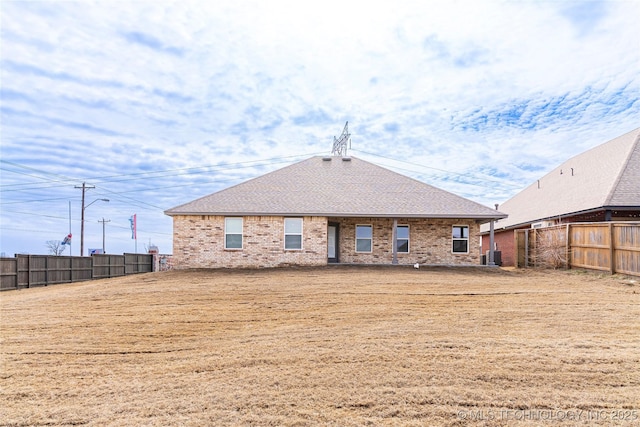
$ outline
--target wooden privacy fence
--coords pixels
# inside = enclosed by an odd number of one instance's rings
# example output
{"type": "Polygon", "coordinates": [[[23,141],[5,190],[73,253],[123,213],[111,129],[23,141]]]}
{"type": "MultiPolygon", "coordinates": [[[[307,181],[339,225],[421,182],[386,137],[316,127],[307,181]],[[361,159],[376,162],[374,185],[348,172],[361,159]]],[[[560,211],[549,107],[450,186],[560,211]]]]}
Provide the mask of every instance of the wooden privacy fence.
{"type": "Polygon", "coordinates": [[[74,282],[102,278],[108,278],[153,271],[154,261],[152,254],[140,254],[106,255],[101,254],[88,257],[55,256],[49,255],[17,255],[13,258],[0,258],[0,290],[7,290],[74,282]]]}
{"type": "Polygon", "coordinates": [[[602,222],[598,223],[574,223],[539,229],[516,230],[516,258],[518,267],[537,266],[559,268],[571,268],[575,267],[607,271],[612,274],[619,273],[640,276],[640,222],[602,222]]]}

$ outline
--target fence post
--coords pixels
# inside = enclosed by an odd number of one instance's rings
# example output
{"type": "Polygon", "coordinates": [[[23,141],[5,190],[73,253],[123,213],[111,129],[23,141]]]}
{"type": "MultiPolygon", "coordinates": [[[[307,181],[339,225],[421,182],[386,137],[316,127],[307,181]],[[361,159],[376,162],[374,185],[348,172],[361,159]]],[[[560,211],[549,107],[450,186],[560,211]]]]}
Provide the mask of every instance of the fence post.
{"type": "Polygon", "coordinates": [[[524,256],[525,256],[524,260],[524,264],[525,268],[529,267],[529,230],[525,230],[524,235],[524,247],[525,251],[524,256]]]}
{"type": "Polygon", "coordinates": [[[567,223],[566,226],[566,267],[567,269],[571,269],[571,232],[570,227],[571,229],[571,224],[567,223]]]}
{"type": "Polygon", "coordinates": [[[612,275],[615,274],[615,260],[614,255],[615,257],[614,238],[615,240],[613,223],[609,222],[608,224],[609,228],[609,236],[610,240],[609,244],[610,254],[610,271],[612,275]]]}

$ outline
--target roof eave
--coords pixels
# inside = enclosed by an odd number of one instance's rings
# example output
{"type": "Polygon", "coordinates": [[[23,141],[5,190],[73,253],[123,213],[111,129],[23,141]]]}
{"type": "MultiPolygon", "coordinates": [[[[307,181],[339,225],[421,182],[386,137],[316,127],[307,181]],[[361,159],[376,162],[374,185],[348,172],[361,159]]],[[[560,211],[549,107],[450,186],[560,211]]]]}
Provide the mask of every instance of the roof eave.
{"type": "MultiPolygon", "coordinates": [[[[602,206],[595,208],[589,209],[568,213],[544,217],[526,221],[501,227],[495,227],[495,231],[505,231],[517,229],[542,221],[557,219],[562,219],[578,215],[582,215],[600,211],[614,210],[617,211],[631,211],[640,210],[640,206],[602,206]]],[[[480,233],[483,234],[489,233],[488,231],[480,233]]]]}
{"type": "Polygon", "coordinates": [[[224,212],[191,212],[187,211],[183,212],[165,211],[164,213],[169,216],[194,216],[198,215],[215,216],[272,216],[295,217],[305,216],[326,217],[343,217],[366,218],[370,217],[383,218],[423,218],[446,219],[455,219],[460,218],[489,221],[503,219],[509,215],[503,214],[488,215],[478,214],[425,214],[393,213],[382,214],[374,213],[364,213],[312,212],[236,212],[232,211],[224,212]]]}

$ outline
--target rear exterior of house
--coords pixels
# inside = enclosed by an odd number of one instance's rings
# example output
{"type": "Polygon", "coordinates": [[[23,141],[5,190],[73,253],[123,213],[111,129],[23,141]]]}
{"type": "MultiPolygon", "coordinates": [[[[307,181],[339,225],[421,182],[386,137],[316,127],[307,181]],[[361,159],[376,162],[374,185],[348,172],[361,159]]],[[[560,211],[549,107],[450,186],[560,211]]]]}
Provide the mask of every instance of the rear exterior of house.
{"type": "Polygon", "coordinates": [[[362,264],[480,265],[480,223],[506,217],[502,213],[359,159],[333,156],[312,158],[167,211],[174,223],[174,268],[256,268],[294,266],[322,266],[335,263],[348,264],[362,264]]]}
{"type": "MultiPolygon", "coordinates": [[[[256,216],[178,215],[174,217],[174,268],[252,268],[294,266],[321,266],[333,263],[356,264],[394,264],[394,219],[369,217],[347,218],[313,216],[295,217],[273,216],[256,216]]],[[[398,218],[395,244],[397,264],[450,265],[477,265],[479,261],[479,224],[473,219],[438,219],[398,218]]]]}

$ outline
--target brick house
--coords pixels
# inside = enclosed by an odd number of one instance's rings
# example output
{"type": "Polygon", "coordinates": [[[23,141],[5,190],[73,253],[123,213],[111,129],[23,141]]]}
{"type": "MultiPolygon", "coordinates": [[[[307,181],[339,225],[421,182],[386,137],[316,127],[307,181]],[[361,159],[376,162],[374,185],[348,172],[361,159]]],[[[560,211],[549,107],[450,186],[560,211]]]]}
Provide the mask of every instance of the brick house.
{"type": "MultiPolygon", "coordinates": [[[[521,229],[545,227],[566,223],[613,221],[640,221],[640,127],[571,158],[499,206],[500,211],[508,214],[508,218],[494,222],[494,248],[501,252],[502,266],[515,266],[515,230],[521,229]]],[[[482,251],[487,251],[490,247],[489,226],[482,225],[482,251]]]]}
{"type": "Polygon", "coordinates": [[[291,266],[323,266],[329,263],[376,264],[479,265],[480,224],[507,217],[502,213],[461,197],[357,158],[334,156],[316,156],[171,209],[164,212],[173,218],[174,268],[249,268],[291,266]]]}

